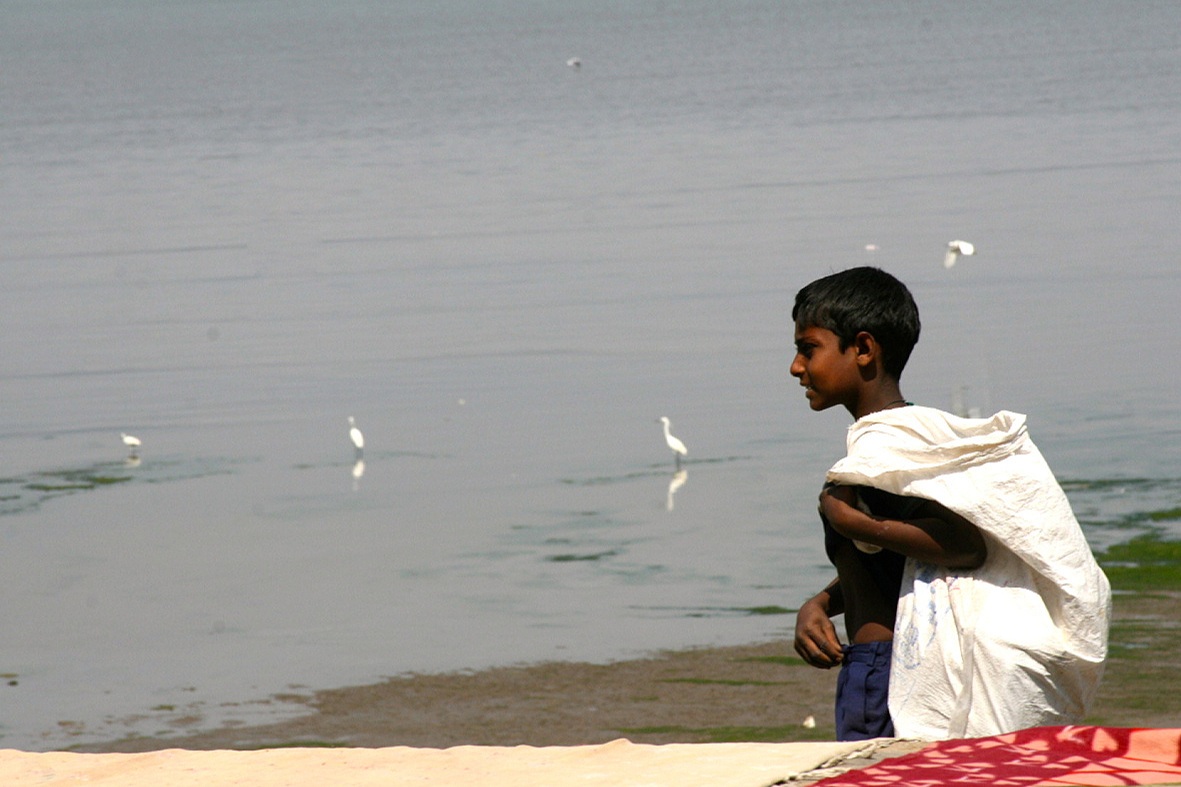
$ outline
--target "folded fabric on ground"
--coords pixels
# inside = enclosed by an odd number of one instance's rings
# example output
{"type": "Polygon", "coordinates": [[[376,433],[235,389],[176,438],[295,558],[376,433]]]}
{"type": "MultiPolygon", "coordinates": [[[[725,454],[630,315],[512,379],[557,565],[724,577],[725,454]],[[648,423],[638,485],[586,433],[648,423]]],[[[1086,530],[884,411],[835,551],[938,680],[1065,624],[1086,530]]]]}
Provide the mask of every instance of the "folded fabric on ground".
{"type": "Polygon", "coordinates": [[[920,751],[884,761],[872,766],[816,782],[814,787],[937,787],[960,784],[986,784],[995,787],[1037,787],[1175,784],[1181,783],[1181,729],[1151,729],[1068,726],[1035,728],[992,737],[936,742],[920,751]]]}
{"type": "Polygon", "coordinates": [[[933,408],[913,406],[877,412],[860,419],[849,428],[846,457],[830,468],[826,479],[837,484],[874,487],[893,494],[934,500],[976,525],[984,535],[989,556],[981,567],[958,571],[908,558],[898,603],[888,703],[897,736],[906,738],[955,739],[994,735],[1024,728],[1081,722],[1096,691],[1105,662],[1111,590],[1054,475],[1027,433],[1024,415],[1003,411],[988,419],[960,418],[933,408]]]}

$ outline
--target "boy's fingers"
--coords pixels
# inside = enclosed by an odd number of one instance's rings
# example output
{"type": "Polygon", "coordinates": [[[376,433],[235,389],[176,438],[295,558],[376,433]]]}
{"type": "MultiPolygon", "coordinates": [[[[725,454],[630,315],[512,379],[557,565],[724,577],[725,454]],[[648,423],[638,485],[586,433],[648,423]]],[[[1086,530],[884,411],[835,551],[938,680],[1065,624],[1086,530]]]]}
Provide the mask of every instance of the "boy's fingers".
{"type": "Polygon", "coordinates": [[[820,652],[812,659],[811,663],[815,666],[827,669],[837,665],[838,662],[834,660],[826,653],[820,652]]]}
{"type": "Polygon", "coordinates": [[[834,645],[821,636],[814,636],[803,642],[797,642],[795,650],[806,662],[813,666],[828,668],[834,666],[840,662],[840,652],[839,645],[835,646],[837,652],[833,651],[834,645]]]}

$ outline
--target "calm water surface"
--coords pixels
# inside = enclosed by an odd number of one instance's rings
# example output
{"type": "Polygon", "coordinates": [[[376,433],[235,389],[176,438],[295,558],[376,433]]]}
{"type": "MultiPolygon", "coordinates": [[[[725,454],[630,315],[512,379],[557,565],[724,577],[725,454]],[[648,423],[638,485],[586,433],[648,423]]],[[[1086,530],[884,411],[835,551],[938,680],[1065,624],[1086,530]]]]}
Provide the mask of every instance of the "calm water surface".
{"type": "Polygon", "coordinates": [[[924,335],[903,383],[912,400],[1028,412],[1033,435],[1064,481],[1096,549],[1128,536],[1181,498],[1181,458],[1174,362],[1181,273],[1174,235],[1181,184],[1181,7],[1173,3],[739,3],[347,2],[3,0],[0,30],[0,599],[0,745],[40,750],[131,734],[273,717],[284,709],[258,702],[275,692],[367,682],[386,675],[549,659],[614,659],[658,649],[786,637],[797,604],[829,577],[813,508],[821,474],[842,453],[846,414],[812,414],[788,372],[793,292],[813,277],[854,264],[880,264],[910,283],[924,313],[924,335]],[[655,421],[663,414],[691,450],[679,479],[655,421]],[[980,250],[949,271],[941,266],[946,241],[964,237],[980,250]],[[349,414],[367,433],[363,469],[346,437],[349,414]],[[121,430],[144,439],[138,462],[127,462],[121,430]]]}

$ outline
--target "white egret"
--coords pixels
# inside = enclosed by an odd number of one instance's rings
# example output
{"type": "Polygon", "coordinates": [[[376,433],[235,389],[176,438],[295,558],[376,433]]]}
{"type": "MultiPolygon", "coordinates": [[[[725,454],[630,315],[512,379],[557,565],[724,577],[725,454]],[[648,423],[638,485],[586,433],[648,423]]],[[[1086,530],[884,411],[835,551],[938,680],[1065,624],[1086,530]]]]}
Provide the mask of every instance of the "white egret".
{"type": "Polygon", "coordinates": [[[658,419],[663,425],[664,437],[669,448],[673,451],[677,466],[679,469],[681,457],[687,455],[688,451],[684,443],[679,439],[670,433],[670,419],[666,416],[662,416],[658,419]]]}
{"type": "Polygon", "coordinates": [[[122,443],[129,449],[130,457],[135,457],[143,442],[137,437],[125,433],[121,433],[122,443]]]}
{"type": "Polygon", "coordinates": [[[350,426],[349,435],[355,449],[358,458],[363,451],[364,445],[364,438],[362,433],[356,425],[355,418],[351,414],[348,418],[348,422],[350,426]]]}
{"type": "Polygon", "coordinates": [[[961,256],[971,256],[975,254],[975,249],[974,244],[961,240],[954,240],[948,243],[948,247],[944,259],[944,267],[948,269],[952,268],[961,256]]]}

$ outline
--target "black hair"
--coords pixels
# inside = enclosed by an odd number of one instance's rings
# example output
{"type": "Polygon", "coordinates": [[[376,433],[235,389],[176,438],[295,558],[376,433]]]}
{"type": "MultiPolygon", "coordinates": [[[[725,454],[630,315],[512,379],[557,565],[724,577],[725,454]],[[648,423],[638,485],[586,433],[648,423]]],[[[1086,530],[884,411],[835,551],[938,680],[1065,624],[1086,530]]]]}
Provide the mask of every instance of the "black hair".
{"type": "Polygon", "coordinates": [[[884,370],[898,380],[919,337],[921,327],[917,305],[907,287],[893,276],[877,268],[865,266],[845,270],[813,281],[797,293],[791,317],[797,326],[814,326],[832,331],[839,338],[841,351],[851,345],[858,333],[864,331],[872,335],[881,348],[884,370]]]}

